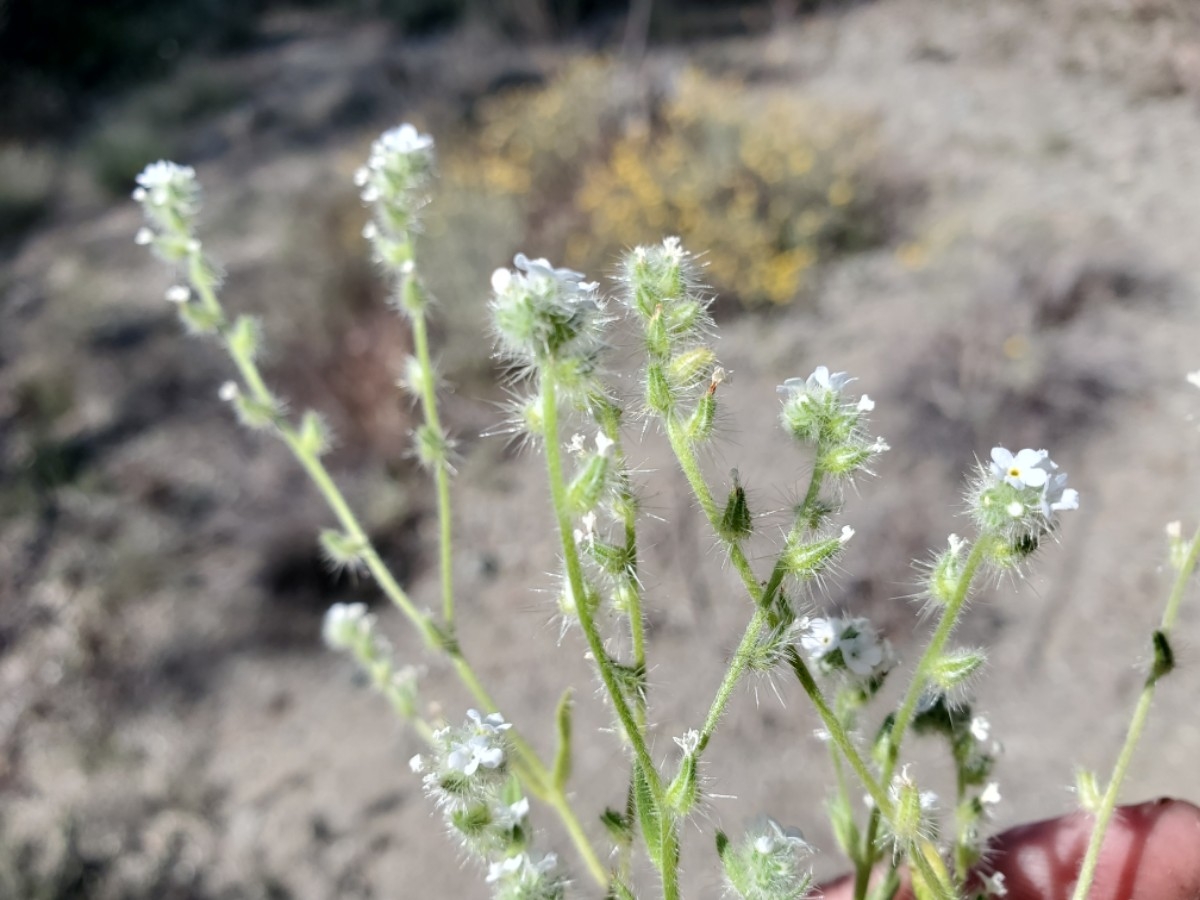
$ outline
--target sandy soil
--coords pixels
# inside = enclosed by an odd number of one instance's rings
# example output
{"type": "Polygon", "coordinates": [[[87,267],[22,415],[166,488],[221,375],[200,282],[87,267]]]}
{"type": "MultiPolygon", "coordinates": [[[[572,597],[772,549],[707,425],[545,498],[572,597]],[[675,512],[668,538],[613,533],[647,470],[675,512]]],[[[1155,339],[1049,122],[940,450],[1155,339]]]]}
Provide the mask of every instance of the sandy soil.
{"type": "MultiPolygon", "coordinates": [[[[1200,276],[1200,28],[1182,7],[1144,2],[1133,7],[995,0],[984,9],[938,0],[884,0],[788,25],[768,37],[694,47],[694,58],[757,71],[822,100],[876,114],[895,164],[922,185],[904,245],[852,258],[829,273],[815,307],[723,318],[720,354],[735,376],[725,391],[724,434],[707,466],[715,483],[737,466],[759,511],[781,507],[806,467],[774,425],[775,384],[823,363],[858,374],[893,449],[845,511],[858,533],[841,578],[817,604],[877,617],[903,656],[913,657],[920,640],[911,564],[956,529],[960,475],[995,443],[1051,447],[1083,494],[1083,507],[1026,581],[998,585],[973,606],[959,638],[994,648],[977,700],[1005,746],[999,826],[1068,809],[1075,765],[1108,769],[1123,733],[1165,591],[1163,524],[1197,516],[1199,394],[1182,380],[1200,356],[1196,293],[1200,276]]],[[[0,401],[8,491],[0,524],[0,820],[10,847],[32,836],[52,854],[76,822],[79,859],[140,890],[95,896],[336,898],[486,896],[477,872],[462,872],[405,763],[418,744],[318,641],[321,612],[336,599],[375,599],[371,586],[329,577],[311,539],[329,517],[280,446],[239,431],[215,396],[225,368],[212,348],[181,337],[160,296],[166,278],[130,244],[138,212],[68,186],[59,214],[11,259],[0,320],[0,401]],[[18,484],[21,459],[52,446],[56,477],[18,484]],[[68,412],[45,414],[64,395],[68,412]]],[[[255,95],[197,138],[216,255],[229,264],[228,303],[267,312],[276,354],[270,365],[298,403],[321,403],[351,435],[333,461],[388,556],[422,604],[436,602],[429,492],[399,456],[408,417],[380,376],[404,354],[404,331],[386,321],[371,290],[308,356],[296,344],[324,320],[318,298],[272,294],[271,273],[303,262],[288,196],[342,190],[368,135],[404,115],[424,90],[471,92],[515,63],[517,51],[471,44],[396,47],[375,30],[285,25],[273,46],[229,62],[257,84],[255,95]],[[361,91],[379,99],[366,120],[331,129],[319,124],[361,91]]],[[[538,460],[475,437],[492,423],[498,390],[478,368],[464,372],[446,412],[464,447],[458,510],[463,641],[510,717],[546,749],[561,680],[579,685],[575,788],[582,811],[622,801],[606,770],[621,759],[574,633],[560,639],[545,592],[555,560],[538,460]]],[[[657,754],[702,715],[749,612],[735,580],[723,567],[659,436],[650,431],[633,456],[651,477],[643,559],[651,591],[657,754]]],[[[812,716],[796,690],[743,689],[710,753],[714,798],[685,843],[687,897],[719,895],[711,833],[763,811],[800,826],[821,849],[819,873],[840,867],[819,807],[831,780],[812,716]]],[[[1200,609],[1192,603],[1180,619],[1182,671],[1164,684],[1125,796],[1200,796],[1200,729],[1189,657],[1200,635],[1200,609]]],[[[446,299],[448,352],[485,342],[467,331],[478,297],[446,299]]],[[[452,715],[466,704],[444,666],[431,662],[424,689],[452,715]]],[[[379,610],[403,657],[420,658],[398,615],[379,610]]],[[[932,770],[936,748],[914,746],[917,773],[932,770]]],[[[545,839],[573,864],[569,846],[551,829],[545,839]]],[[[658,51],[657,65],[682,64],[682,51],[658,51]]]]}

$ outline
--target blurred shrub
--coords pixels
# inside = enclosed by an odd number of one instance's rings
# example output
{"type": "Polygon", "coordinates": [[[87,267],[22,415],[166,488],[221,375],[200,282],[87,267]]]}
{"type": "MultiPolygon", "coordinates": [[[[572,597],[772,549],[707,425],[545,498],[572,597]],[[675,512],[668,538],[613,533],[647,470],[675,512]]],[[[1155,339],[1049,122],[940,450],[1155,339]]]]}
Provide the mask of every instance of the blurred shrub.
{"type": "Polygon", "coordinates": [[[881,244],[891,235],[895,202],[881,163],[877,127],[872,119],[794,96],[795,92],[767,86],[749,88],[730,78],[717,79],[690,68],[666,85],[639,88],[629,74],[599,59],[572,64],[543,88],[503,94],[482,104],[471,149],[445,162],[448,185],[523,197],[527,245],[591,272],[606,268],[622,248],[677,233],[691,246],[706,247],[709,276],[716,287],[748,304],[790,302],[802,292],[825,262],[881,244]]]}

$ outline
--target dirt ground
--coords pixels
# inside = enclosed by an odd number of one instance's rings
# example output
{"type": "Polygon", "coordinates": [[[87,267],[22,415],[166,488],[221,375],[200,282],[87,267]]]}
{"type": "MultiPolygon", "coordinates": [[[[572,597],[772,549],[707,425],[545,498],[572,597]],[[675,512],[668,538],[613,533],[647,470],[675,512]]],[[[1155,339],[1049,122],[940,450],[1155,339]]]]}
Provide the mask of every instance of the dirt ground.
{"type": "MultiPolygon", "coordinates": [[[[815,305],[745,315],[722,305],[720,356],[735,378],[724,388],[723,435],[706,466],[716,484],[736,465],[759,511],[782,508],[807,465],[775,426],[775,384],[824,364],[856,374],[893,449],[848,503],[844,519],[858,530],[840,577],[817,605],[874,616],[910,661],[921,643],[912,564],[961,529],[961,475],[994,445],[1050,447],[1083,500],[1027,580],[997,585],[974,603],[958,638],[993,648],[977,699],[1004,745],[998,827],[1071,809],[1074,767],[1109,768],[1122,737],[1166,591],[1164,523],[1200,515],[1200,395],[1182,376],[1200,366],[1200,21],[1185,3],[881,0],[793,21],[764,36],[650,51],[655,65],[720,64],[877,117],[894,165],[921,186],[902,244],[850,257],[827,273],[815,305]]],[[[371,585],[329,575],[313,539],[330,518],[281,445],[240,431],[216,396],[227,368],[213,347],[182,337],[162,295],[168,276],[132,244],[138,210],[67,182],[54,216],[7,261],[0,321],[0,874],[67,861],[83,888],[47,896],[206,898],[426,898],[487,896],[479,872],[463,870],[405,763],[418,743],[319,641],[321,613],[335,600],[378,601],[371,585]],[[19,860],[30,841],[41,863],[19,860]]],[[[409,412],[389,383],[407,341],[353,261],[295,293],[270,286],[307,273],[304,240],[338,228],[296,202],[343,191],[370,135],[408,115],[424,91],[469,95],[511,69],[524,53],[467,34],[401,47],[376,29],[289,18],[269,45],[221,64],[255,91],[193,134],[190,158],[206,185],[211,251],[228,265],[227,304],[264,312],[274,352],[268,368],[296,404],[325,408],[344,438],[332,464],[387,556],[421,604],[437,603],[430,493],[403,454],[409,412]],[[329,325],[317,291],[345,282],[362,294],[329,325]]],[[[555,561],[539,459],[478,436],[496,421],[499,392],[477,324],[486,285],[474,296],[445,297],[440,342],[455,361],[445,412],[465,454],[457,481],[458,577],[464,645],[511,719],[547,751],[561,682],[579,685],[575,791],[587,821],[621,799],[620,757],[575,633],[560,639],[547,594],[555,561]]],[[[643,571],[650,585],[656,753],[702,716],[749,611],[653,429],[632,451],[648,482],[643,571]]],[[[764,812],[806,831],[824,876],[841,867],[820,808],[831,778],[813,715],[794,688],[741,690],[708,758],[714,796],[684,845],[686,897],[719,896],[711,833],[764,812]]],[[[1179,620],[1181,671],[1164,683],[1124,796],[1130,800],[1166,794],[1200,800],[1200,721],[1195,712],[1200,603],[1189,603],[1179,620]]],[[[422,689],[454,718],[468,704],[444,665],[425,660],[397,614],[378,608],[401,656],[429,665],[422,689]]],[[[546,811],[535,812],[546,842],[579,871],[546,811]]],[[[936,747],[913,747],[917,777],[934,770],[936,747]]]]}

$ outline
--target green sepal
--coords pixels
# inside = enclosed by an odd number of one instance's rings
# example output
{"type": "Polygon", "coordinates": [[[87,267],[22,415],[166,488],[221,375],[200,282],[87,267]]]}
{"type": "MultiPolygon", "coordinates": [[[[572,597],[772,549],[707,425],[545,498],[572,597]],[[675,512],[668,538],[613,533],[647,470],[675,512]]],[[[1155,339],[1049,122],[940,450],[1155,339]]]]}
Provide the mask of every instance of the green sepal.
{"type": "Polygon", "coordinates": [[[236,359],[251,361],[255,359],[261,347],[262,337],[262,330],[260,321],[256,318],[246,315],[242,315],[237,318],[226,335],[226,345],[231,355],[236,359]]]}
{"type": "Polygon", "coordinates": [[[613,842],[619,847],[627,847],[632,844],[634,837],[633,823],[627,815],[611,808],[607,808],[601,816],[600,820],[613,842]]]}
{"type": "Polygon", "coordinates": [[[553,769],[553,785],[559,793],[563,792],[570,778],[572,767],[572,753],[571,749],[573,704],[572,691],[569,687],[563,694],[559,702],[556,713],[557,745],[553,769]]]}
{"type": "Polygon", "coordinates": [[[1153,662],[1147,680],[1147,684],[1153,684],[1173,670],[1175,666],[1175,659],[1173,650],[1169,642],[1166,632],[1162,630],[1156,630],[1152,635],[1153,649],[1153,662]]]}
{"type": "Polygon", "coordinates": [[[328,452],[332,443],[332,436],[329,426],[321,416],[314,411],[310,410],[304,413],[296,432],[297,449],[304,454],[312,458],[318,458],[328,452]]]}
{"type": "Polygon", "coordinates": [[[736,542],[749,536],[753,529],[752,517],[748,507],[745,490],[735,472],[732,479],[733,483],[720,521],[717,527],[719,536],[730,543],[736,542]]]}
{"type": "Polygon", "coordinates": [[[652,860],[658,867],[660,854],[656,852],[660,845],[662,837],[662,827],[661,812],[653,792],[640,764],[635,762],[633,769],[633,798],[640,828],[652,860]]]}

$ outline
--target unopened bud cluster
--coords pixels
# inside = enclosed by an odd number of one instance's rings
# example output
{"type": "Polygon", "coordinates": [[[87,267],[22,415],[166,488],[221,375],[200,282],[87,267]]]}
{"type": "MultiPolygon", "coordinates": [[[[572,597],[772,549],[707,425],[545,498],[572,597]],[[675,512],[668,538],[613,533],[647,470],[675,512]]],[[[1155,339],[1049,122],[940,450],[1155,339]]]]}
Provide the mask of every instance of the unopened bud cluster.
{"type": "Polygon", "coordinates": [[[332,649],[348,653],[360,667],[376,690],[385,697],[400,716],[409,721],[418,718],[418,671],[411,666],[396,667],[392,647],[385,637],[379,633],[376,617],[361,603],[338,603],[329,608],[324,618],[322,632],[325,643],[332,649]]]}
{"type": "Polygon", "coordinates": [[[716,354],[712,348],[713,324],[708,308],[711,301],[700,280],[694,256],[683,248],[678,238],[669,237],[659,245],[637,247],[625,256],[622,264],[620,300],[641,330],[647,358],[645,373],[645,404],[649,413],[681,423],[686,438],[696,444],[710,438],[715,420],[716,392],[724,377],[724,371],[716,366],[716,354]]]}

